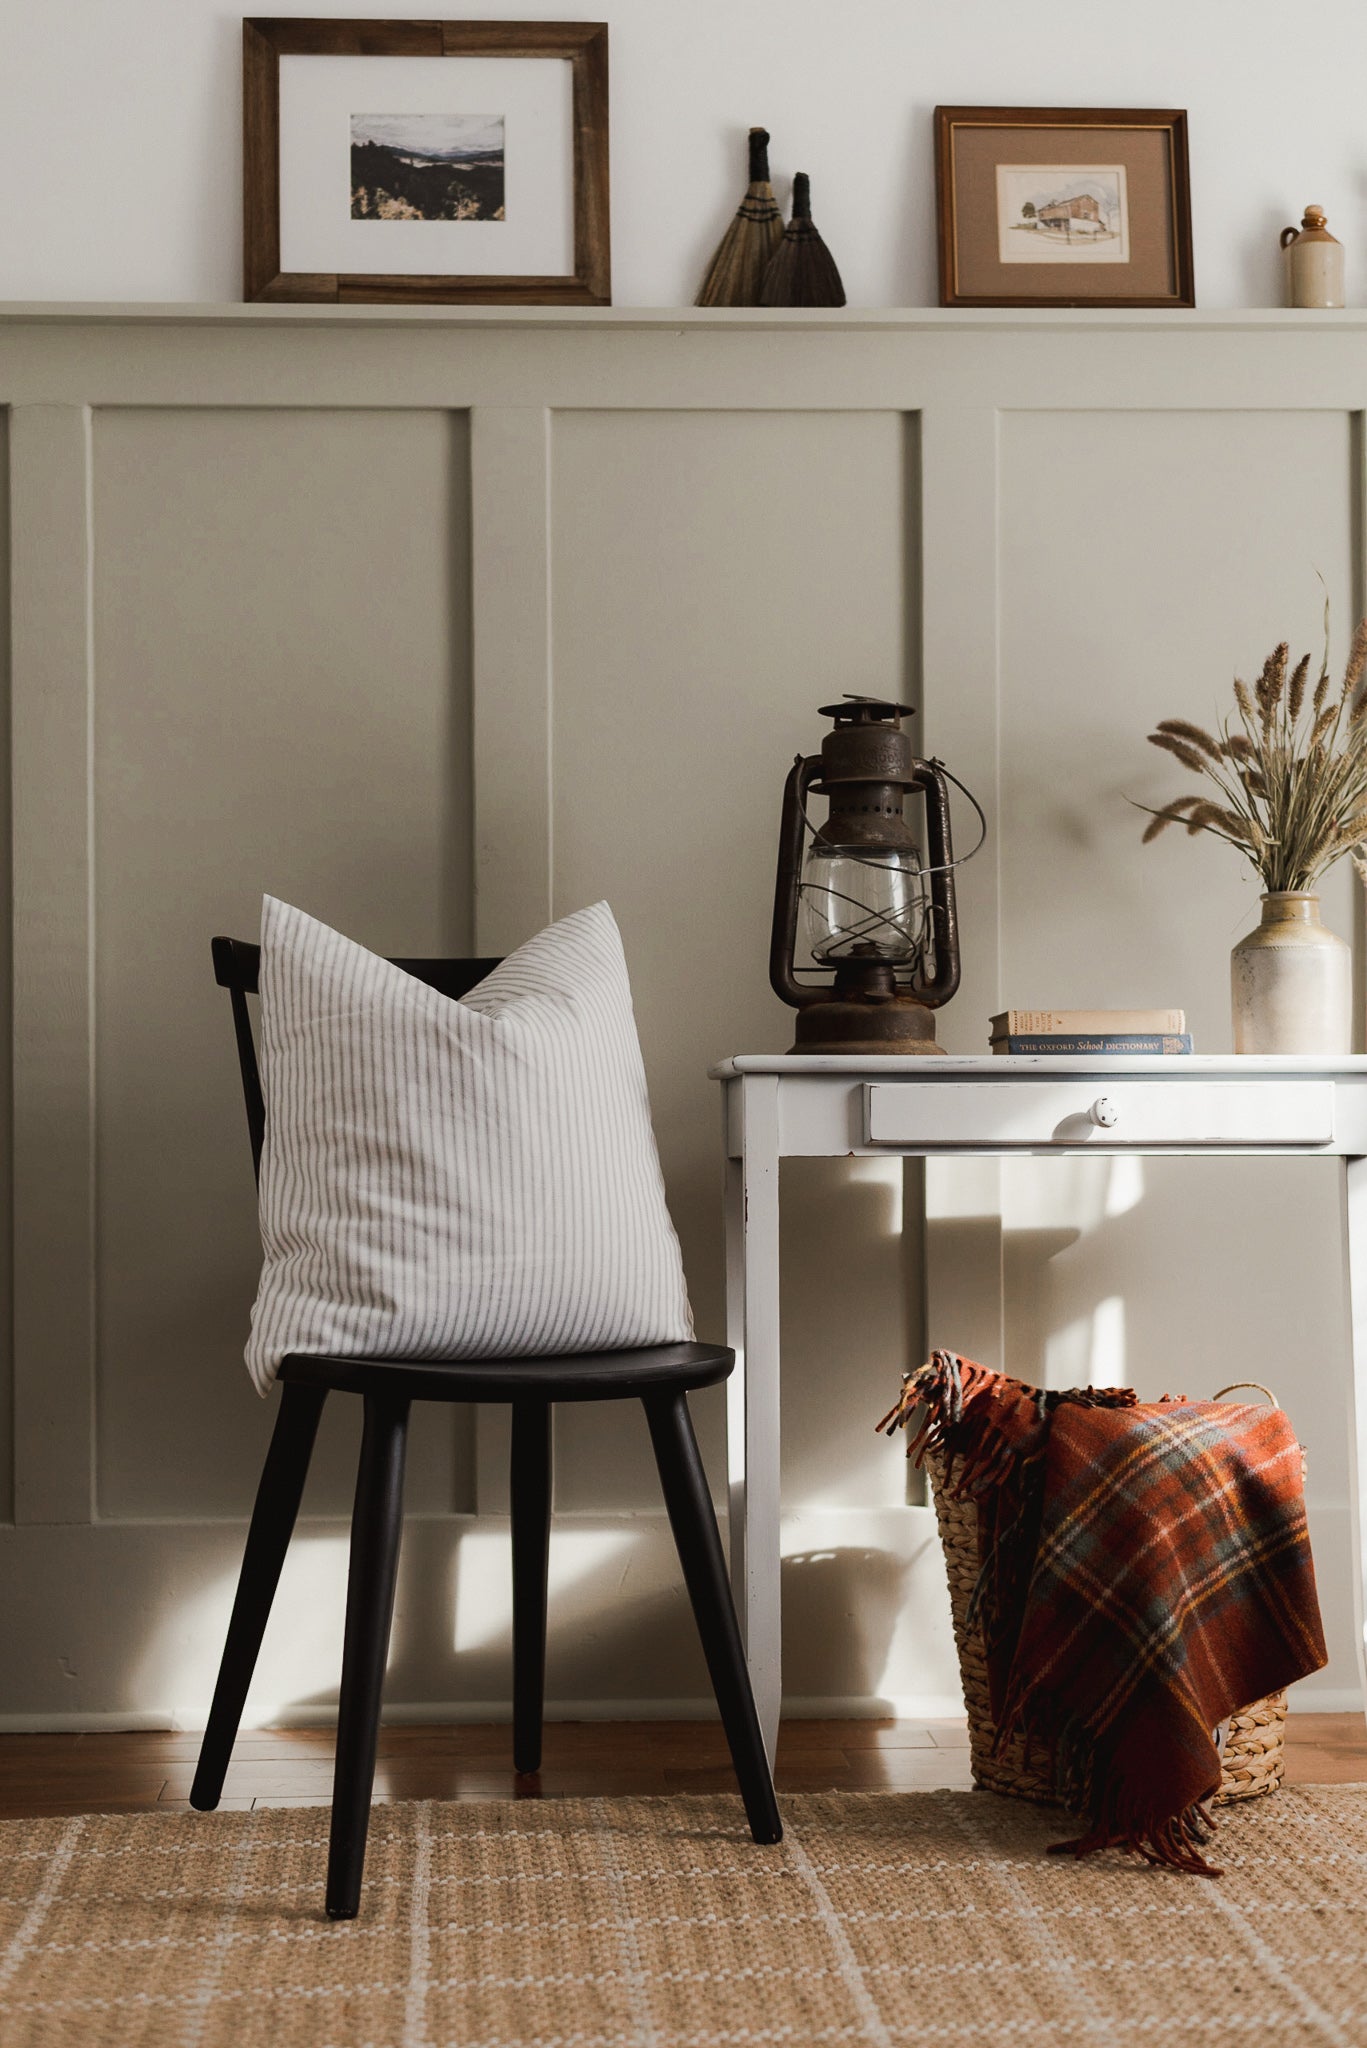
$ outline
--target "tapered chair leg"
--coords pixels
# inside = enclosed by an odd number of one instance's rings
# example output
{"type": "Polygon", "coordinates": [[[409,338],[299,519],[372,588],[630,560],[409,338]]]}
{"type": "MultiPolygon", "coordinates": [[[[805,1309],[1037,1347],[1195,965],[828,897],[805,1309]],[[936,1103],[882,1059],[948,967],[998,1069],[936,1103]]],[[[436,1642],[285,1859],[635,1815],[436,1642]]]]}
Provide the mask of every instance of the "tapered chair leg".
{"type": "Polygon", "coordinates": [[[758,1843],[774,1843],[782,1839],[782,1827],[756,1710],[710,1493],[683,1392],[643,1398],[669,1517],[753,1839],[758,1843]]]}
{"type": "Polygon", "coordinates": [[[541,1765],[547,1616],[547,1583],[552,1481],[551,1406],[545,1400],[519,1400],[512,1403],[511,1514],[513,1589],[513,1751],[515,1771],[526,1774],[538,1771],[541,1765]]]}
{"type": "Polygon", "coordinates": [[[216,1686],[190,1794],[190,1804],[203,1812],[217,1808],[240,1720],[302,1496],[326,1391],[283,1383],[277,1418],[259,1483],[216,1686]]]}
{"type": "Polygon", "coordinates": [[[402,1498],[409,1402],[368,1395],[353,1512],[326,1896],[327,1915],[333,1919],[352,1918],[358,1911],[366,1846],[381,1702],[394,1601],[402,1524],[402,1498]]]}

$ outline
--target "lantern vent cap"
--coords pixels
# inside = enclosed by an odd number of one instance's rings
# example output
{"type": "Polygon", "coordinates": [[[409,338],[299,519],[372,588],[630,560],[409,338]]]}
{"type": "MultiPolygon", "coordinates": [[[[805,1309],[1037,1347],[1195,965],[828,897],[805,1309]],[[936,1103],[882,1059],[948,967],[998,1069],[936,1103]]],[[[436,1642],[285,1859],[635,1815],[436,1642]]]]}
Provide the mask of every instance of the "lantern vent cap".
{"type": "Polygon", "coordinates": [[[915,716],[914,708],[894,701],[880,699],[848,692],[839,703],[818,707],[818,716],[834,720],[838,726],[866,726],[892,722],[898,725],[903,717],[915,716]]]}

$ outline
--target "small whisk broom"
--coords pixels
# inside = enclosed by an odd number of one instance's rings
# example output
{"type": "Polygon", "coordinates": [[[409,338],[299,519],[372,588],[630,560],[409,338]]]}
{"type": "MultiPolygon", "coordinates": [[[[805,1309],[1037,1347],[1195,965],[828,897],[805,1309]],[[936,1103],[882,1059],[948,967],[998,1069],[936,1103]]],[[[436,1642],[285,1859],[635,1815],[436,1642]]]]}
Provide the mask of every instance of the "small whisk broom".
{"type": "Polygon", "coordinates": [[[847,300],[839,271],[824,241],[811,220],[809,179],[806,173],[796,173],[793,183],[792,217],[763,277],[758,304],[774,307],[811,307],[844,306],[847,300]]]}
{"type": "Polygon", "coordinates": [[[695,302],[700,306],[757,306],[761,284],[770,261],[783,236],[782,217],[773,192],[768,163],[769,133],[764,128],[752,128],[749,132],[749,185],[739,208],[715,252],[695,302]]]}

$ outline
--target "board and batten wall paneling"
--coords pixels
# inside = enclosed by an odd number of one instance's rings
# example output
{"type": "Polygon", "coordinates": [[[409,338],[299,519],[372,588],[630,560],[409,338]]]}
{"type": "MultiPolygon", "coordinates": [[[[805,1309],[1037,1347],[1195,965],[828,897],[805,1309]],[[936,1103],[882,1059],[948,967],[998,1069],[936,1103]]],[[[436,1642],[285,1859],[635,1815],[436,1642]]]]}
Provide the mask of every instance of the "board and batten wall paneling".
{"type": "MultiPolygon", "coordinates": [[[[229,307],[0,316],[0,404],[9,410],[14,899],[15,1499],[0,1498],[0,1720],[84,1722],[202,1715],[220,1646],[269,1408],[252,1396],[239,1357],[256,1260],[249,1167],[226,1003],[209,977],[209,933],[254,927],[259,891],[272,887],[375,946],[502,949],[574,904],[608,897],[625,933],[669,1186],[704,1335],[720,1333],[720,1153],[710,1059],[789,1043],[793,1020],[767,992],[766,953],[779,795],[792,754],[820,740],[816,706],[846,689],[903,690],[922,708],[914,731],[983,797],[993,837],[962,879],[965,986],[940,1020],[942,1043],[977,1050],[997,1001],[1185,1002],[1205,1044],[1224,1043],[1227,947],[1253,915],[1231,855],[1183,840],[1141,851],[1126,797],[1172,786],[1142,735],[1159,712],[1204,714],[1280,633],[1313,634],[1320,567],[1345,627],[1360,603],[1367,320],[1357,316],[555,314],[229,307]]],[[[785,1199],[785,1582],[789,1691],[816,1709],[952,1701],[955,1668],[932,1518],[905,1500],[902,1458],[871,1429],[922,1331],[1055,1379],[1123,1358],[1146,1391],[1215,1385],[1204,1355],[1237,1339],[1238,1367],[1282,1390],[1310,1447],[1312,1514],[1334,1663],[1302,1699],[1343,1706],[1356,1696],[1338,1424],[1345,1378],[1331,1168],[1189,1162],[1109,1168],[1081,1160],[1022,1169],[931,1163],[923,1287],[917,1173],[904,1192],[891,1165],[794,1163],[785,1199]]],[[[670,1537],[636,1417],[566,1420],[551,1571],[550,1696],[561,1712],[704,1710],[704,1685],[670,1537]]],[[[429,1416],[418,1447],[386,1702],[394,1714],[491,1716],[508,1697],[509,1584],[500,1431],[429,1416]]],[[[351,1448],[336,1416],[267,1642],[251,1716],[326,1716],[338,1669],[351,1448]]],[[[720,1494],[720,1401],[699,1418],[720,1494]]],[[[1337,883],[1328,914],[1346,931],[1351,890],[1337,883]]]]}
{"type": "MultiPolygon", "coordinates": [[[[1229,948],[1258,920],[1258,879],[1229,846],[1173,829],[1145,848],[1137,801],[1157,805],[1196,779],[1144,741],[1160,717],[1185,716],[1210,728],[1232,705],[1232,676],[1252,678],[1280,638],[1320,662],[1324,578],[1332,610],[1331,673],[1341,673],[1358,605],[1356,432],[1346,413],[1007,413],[1001,424],[1002,696],[1003,997],[1013,1006],[1184,1005],[1198,1051],[1230,1049],[1229,948]]],[[[1327,1161],[1008,1161],[1003,1174],[1008,1369],[1048,1385],[1135,1384],[1147,1399],[1176,1391],[1204,1397],[1248,1377],[1274,1389],[1307,1445],[1312,1539],[1326,1561],[1345,1547],[1347,1463],[1339,1360],[1348,1340],[1339,1237],[1339,1167],[1327,1161]]],[[[1325,921],[1351,937],[1357,887],[1345,862],[1322,886],[1325,921]]],[[[1334,1646],[1350,1642],[1346,1585],[1332,1568],[1321,1574],[1334,1646]]],[[[1346,1658],[1326,1679],[1347,1688],[1356,1675],[1346,1658]]]]}
{"type": "MultiPolygon", "coordinates": [[[[672,1207],[683,1239],[699,1328],[710,1336],[722,1330],[716,1091],[705,1070],[730,1047],[772,1051],[792,1042],[793,1016],[768,990],[767,963],[781,788],[795,753],[814,751],[827,727],[816,708],[848,692],[899,696],[916,692],[916,422],[891,413],[575,412],[556,416],[553,446],[553,744],[555,909],[561,913],[596,895],[608,896],[624,932],[672,1207]]],[[[798,1497],[896,1499],[901,1475],[876,1458],[863,1426],[904,1346],[906,1307],[891,1224],[901,1204],[896,1172],[875,1161],[841,1197],[837,1183],[795,1190],[792,1268],[794,1347],[787,1399],[789,1465],[798,1497]],[[846,1289],[869,1302],[872,1319],[852,1347],[838,1306],[846,1289]]],[[[642,1500],[641,1460],[616,1468],[623,1504],[642,1500]]],[[[585,1463],[578,1497],[602,1500],[602,1476],[585,1463]]]]}
{"type": "MultiPolygon", "coordinates": [[[[560,412],[552,435],[552,752],[555,911],[606,895],[623,930],[672,1214],[679,1228],[700,1335],[722,1335],[719,1104],[705,1070],[729,1049],[777,1050],[792,1042],[793,1016],[768,989],[768,948],[782,785],[796,753],[815,751],[826,728],[816,709],[848,692],[917,698],[919,683],[917,420],[888,412],[560,412]]],[[[901,1163],[799,1161],[786,1166],[784,1488],[790,1503],[823,1510],[819,1536],[795,1512],[785,1530],[784,1600],[789,1692],[799,1696],[875,1694],[883,1684],[919,1530],[896,1517],[905,1489],[904,1459],[872,1429],[910,1358],[919,1234],[915,1217],[903,1239],[901,1163]]],[[[643,1425],[635,1410],[584,1410],[559,1417],[557,1506],[574,1510],[655,1508],[659,1493],[643,1425]]],[[[721,1391],[693,1402],[715,1491],[724,1485],[721,1391]]]]}
{"type": "MultiPolygon", "coordinates": [[[[94,423],[94,764],[98,1203],[98,1502],[105,1517],[242,1514],[273,1411],[245,1397],[241,1355],[260,1250],[228,999],[212,982],[210,935],[256,936],[262,893],[278,894],[382,953],[462,953],[471,947],[468,432],[465,417],[440,412],[183,409],[98,411],[94,423]]],[[[415,1434],[408,1500],[416,1508],[445,1512],[471,1505],[470,1413],[453,1408],[428,1410],[415,1434]]],[[[331,1403],[306,1504],[310,1512],[347,1510],[358,1403],[331,1403]]]]}
{"type": "MultiPolygon", "coordinates": [[[[12,1183],[9,1163],[12,1157],[11,936],[12,895],[10,805],[10,540],[9,415],[0,405],[0,1303],[13,1300],[13,1240],[12,1183]]],[[[12,1521],[14,1512],[13,1316],[0,1314],[0,1523],[12,1521]]]]}
{"type": "Polygon", "coordinates": [[[12,408],[9,416],[10,560],[12,1079],[14,1515],[18,1523],[86,1525],[93,1515],[94,1272],[90,846],[90,412],[84,403],[33,403],[12,408]]]}

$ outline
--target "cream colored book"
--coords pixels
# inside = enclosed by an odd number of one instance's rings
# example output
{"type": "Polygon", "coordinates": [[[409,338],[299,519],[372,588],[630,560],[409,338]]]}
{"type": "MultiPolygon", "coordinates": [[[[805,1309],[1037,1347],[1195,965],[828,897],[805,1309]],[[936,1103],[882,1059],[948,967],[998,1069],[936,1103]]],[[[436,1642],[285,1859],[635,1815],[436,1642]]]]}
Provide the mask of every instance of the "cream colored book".
{"type": "Polygon", "coordinates": [[[1013,1036],[1051,1034],[1074,1036],[1081,1035],[1182,1034],[1187,1028],[1183,1009],[1148,1009],[1010,1010],[990,1018],[990,1036],[992,1040],[1013,1036]]]}

